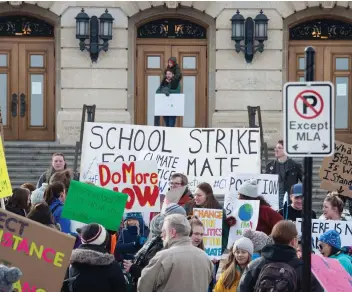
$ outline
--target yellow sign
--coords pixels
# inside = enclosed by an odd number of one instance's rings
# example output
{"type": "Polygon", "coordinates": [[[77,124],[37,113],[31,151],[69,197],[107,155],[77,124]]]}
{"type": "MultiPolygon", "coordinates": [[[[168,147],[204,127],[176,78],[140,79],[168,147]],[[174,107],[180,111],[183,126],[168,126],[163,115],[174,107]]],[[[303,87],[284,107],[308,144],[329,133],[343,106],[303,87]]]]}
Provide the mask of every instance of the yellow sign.
{"type": "Polygon", "coordinates": [[[2,140],[1,138],[0,141],[0,198],[2,198],[7,197],[12,195],[12,189],[8,173],[6,162],[3,145],[2,140]]]}

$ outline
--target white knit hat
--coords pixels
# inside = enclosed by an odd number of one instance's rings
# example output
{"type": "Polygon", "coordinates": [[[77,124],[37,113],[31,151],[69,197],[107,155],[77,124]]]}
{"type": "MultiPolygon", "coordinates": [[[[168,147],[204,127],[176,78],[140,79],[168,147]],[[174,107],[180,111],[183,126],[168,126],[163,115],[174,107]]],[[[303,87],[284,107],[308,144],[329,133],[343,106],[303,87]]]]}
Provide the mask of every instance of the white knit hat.
{"type": "Polygon", "coordinates": [[[48,185],[47,183],[43,183],[41,187],[36,189],[32,192],[30,198],[32,206],[33,205],[44,201],[44,193],[48,185]]]}
{"type": "Polygon", "coordinates": [[[235,252],[236,249],[241,249],[247,251],[251,256],[253,255],[253,251],[254,249],[252,241],[250,239],[243,237],[235,241],[233,248],[233,252],[235,252]]]}
{"type": "Polygon", "coordinates": [[[257,180],[255,179],[250,179],[252,180],[245,181],[240,187],[238,191],[238,194],[241,194],[245,196],[253,198],[257,198],[258,196],[258,187],[257,180]]]}

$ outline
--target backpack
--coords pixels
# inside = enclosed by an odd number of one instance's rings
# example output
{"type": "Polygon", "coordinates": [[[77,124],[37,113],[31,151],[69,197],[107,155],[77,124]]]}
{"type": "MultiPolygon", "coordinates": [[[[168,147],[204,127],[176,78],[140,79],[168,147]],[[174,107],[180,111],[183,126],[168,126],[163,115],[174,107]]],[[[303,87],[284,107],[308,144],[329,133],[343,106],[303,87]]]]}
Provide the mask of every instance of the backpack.
{"type": "Polygon", "coordinates": [[[296,273],[295,268],[286,263],[282,262],[273,262],[267,264],[262,268],[255,286],[254,292],[296,292],[298,287],[298,278],[296,273]]]}
{"type": "Polygon", "coordinates": [[[71,264],[69,267],[68,273],[68,277],[65,281],[64,279],[64,283],[67,283],[69,291],[72,292],[74,292],[73,286],[75,281],[80,274],[81,273],[76,273],[76,271],[71,264]]]}

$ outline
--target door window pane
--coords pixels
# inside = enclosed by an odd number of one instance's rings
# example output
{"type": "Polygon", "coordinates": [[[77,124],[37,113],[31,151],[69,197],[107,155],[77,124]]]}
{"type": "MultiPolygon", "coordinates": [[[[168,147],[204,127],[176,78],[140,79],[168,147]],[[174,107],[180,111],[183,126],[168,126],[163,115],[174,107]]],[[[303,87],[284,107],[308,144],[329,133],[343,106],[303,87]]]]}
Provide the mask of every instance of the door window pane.
{"type": "Polygon", "coordinates": [[[196,69],[196,57],[183,57],[183,69],[196,69]]]}
{"type": "Polygon", "coordinates": [[[159,69],[160,67],[160,56],[148,56],[147,59],[147,68],[150,69],[159,69]]]}
{"type": "Polygon", "coordinates": [[[43,55],[30,55],[30,67],[42,67],[40,68],[44,67],[44,59],[43,55]]]}
{"type": "Polygon", "coordinates": [[[0,54],[0,67],[7,67],[7,54],[0,54]]]}
{"type": "Polygon", "coordinates": [[[348,77],[336,77],[336,82],[335,86],[336,90],[336,95],[335,116],[335,128],[338,129],[347,129],[348,127],[348,114],[349,110],[348,95],[348,77]]]}
{"type": "Polygon", "coordinates": [[[298,80],[300,82],[305,82],[305,78],[302,76],[300,76],[298,80]]]}
{"type": "Polygon", "coordinates": [[[0,105],[1,109],[2,119],[4,125],[7,125],[7,93],[8,89],[7,84],[7,74],[0,74],[0,105]]]}
{"type": "Polygon", "coordinates": [[[336,58],[335,60],[336,70],[348,70],[349,66],[349,58],[336,58]]]}
{"type": "Polygon", "coordinates": [[[196,77],[194,76],[184,76],[183,79],[183,92],[185,95],[185,110],[183,120],[183,127],[195,127],[195,109],[196,87],[196,77]]]}
{"type": "Polygon", "coordinates": [[[299,57],[299,70],[305,70],[305,58],[303,57],[299,57]]]}
{"type": "Polygon", "coordinates": [[[160,76],[148,76],[147,80],[148,96],[147,117],[147,121],[148,125],[153,126],[154,126],[154,119],[155,101],[155,97],[156,91],[160,85],[160,76]]]}
{"type": "Polygon", "coordinates": [[[43,126],[44,124],[44,115],[43,117],[44,109],[44,89],[43,82],[44,78],[43,74],[31,74],[31,86],[30,107],[30,126],[43,126]]]}

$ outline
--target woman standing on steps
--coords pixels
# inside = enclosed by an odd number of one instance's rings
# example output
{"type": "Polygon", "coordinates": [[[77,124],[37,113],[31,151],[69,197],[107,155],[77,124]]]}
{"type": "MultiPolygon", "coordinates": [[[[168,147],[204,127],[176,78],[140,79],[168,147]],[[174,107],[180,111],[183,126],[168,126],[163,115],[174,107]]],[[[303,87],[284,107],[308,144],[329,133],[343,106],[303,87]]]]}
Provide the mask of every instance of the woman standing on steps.
{"type": "Polygon", "coordinates": [[[41,175],[37,183],[36,187],[39,188],[41,187],[43,183],[49,183],[50,179],[55,172],[63,171],[67,167],[64,155],[61,153],[54,153],[52,156],[52,160],[51,167],[41,175]]]}

